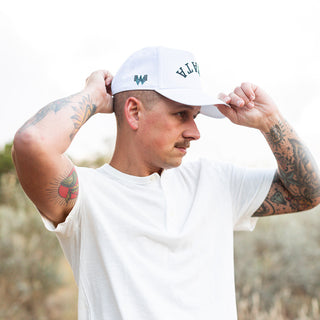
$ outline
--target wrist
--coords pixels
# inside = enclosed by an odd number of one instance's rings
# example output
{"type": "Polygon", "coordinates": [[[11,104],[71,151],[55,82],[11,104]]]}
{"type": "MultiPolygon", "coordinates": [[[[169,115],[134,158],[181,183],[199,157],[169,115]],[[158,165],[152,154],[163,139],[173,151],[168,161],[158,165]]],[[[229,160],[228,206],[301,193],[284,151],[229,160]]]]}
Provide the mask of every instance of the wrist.
{"type": "Polygon", "coordinates": [[[112,113],[113,111],[113,107],[112,96],[108,94],[106,90],[102,91],[92,87],[88,86],[82,90],[82,94],[86,96],[89,100],[92,106],[94,106],[95,110],[96,110],[95,113],[112,113]]]}
{"type": "Polygon", "coordinates": [[[81,91],[81,95],[87,98],[89,103],[94,107],[95,111],[95,113],[99,113],[100,111],[103,100],[104,99],[101,99],[99,95],[96,91],[90,89],[90,88],[86,88],[81,91]]]}
{"type": "Polygon", "coordinates": [[[284,120],[280,114],[278,113],[267,116],[263,119],[263,122],[260,127],[260,131],[264,134],[266,134],[270,133],[275,126],[284,121],[284,120]]]}

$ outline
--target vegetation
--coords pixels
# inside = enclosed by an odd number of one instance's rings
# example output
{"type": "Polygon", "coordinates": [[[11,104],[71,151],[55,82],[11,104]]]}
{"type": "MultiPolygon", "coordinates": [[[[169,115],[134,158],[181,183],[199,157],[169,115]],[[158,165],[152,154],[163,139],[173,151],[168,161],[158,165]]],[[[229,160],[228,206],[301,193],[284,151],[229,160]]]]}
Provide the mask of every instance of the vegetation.
{"type": "Polygon", "coordinates": [[[308,212],[261,218],[254,232],[240,232],[235,234],[235,264],[237,296],[239,320],[267,320],[271,319],[284,320],[291,320],[295,319],[308,320],[320,319],[319,305],[320,289],[320,235],[319,231],[320,225],[320,206],[308,212]]]}
{"type": "Polygon", "coordinates": [[[47,315],[48,311],[45,301],[46,297],[61,285],[58,269],[58,265],[61,253],[54,236],[45,231],[34,207],[24,194],[18,182],[14,172],[14,168],[11,159],[11,145],[8,143],[0,153],[0,258],[0,319],[48,319],[47,315]]]}
{"type": "MultiPolygon", "coordinates": [[[[310,320],[320,319],[319,303],[320,291],[320,221],[319,217],[320,209],[319,207],[308,212],[260,219],[254,232],[240,232],[235,234],[235,270],[239,320],[310,320]]],[[[0,303],[0,319],[18,320],[41,319],[52,320],[59,319],[76,320],[76,289],[70,270],[65,261],[57,240],[54,235],[46,231],[37,211],[24,194],[18,183],[10,156],[11,144],[7,144],[0,153],[0,303]]],[[[100,157],[92,161],[87,161],[85,165],[97,167],[107,160],[100,157]]]]}

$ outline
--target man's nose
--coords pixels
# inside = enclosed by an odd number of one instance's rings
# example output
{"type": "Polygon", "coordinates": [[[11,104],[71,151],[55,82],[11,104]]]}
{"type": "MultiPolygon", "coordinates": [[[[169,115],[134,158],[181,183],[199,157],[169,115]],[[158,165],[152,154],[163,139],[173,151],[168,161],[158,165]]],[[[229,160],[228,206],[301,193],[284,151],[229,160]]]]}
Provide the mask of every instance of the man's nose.
{"type": "Polygon", "coordinates": [[[187,126],[183,132],[183,137],[187,139],[194,140],[198,140],[200,137],[200,133],[194,120],[195,119],[193,119],[188,122],[187,126]]]}

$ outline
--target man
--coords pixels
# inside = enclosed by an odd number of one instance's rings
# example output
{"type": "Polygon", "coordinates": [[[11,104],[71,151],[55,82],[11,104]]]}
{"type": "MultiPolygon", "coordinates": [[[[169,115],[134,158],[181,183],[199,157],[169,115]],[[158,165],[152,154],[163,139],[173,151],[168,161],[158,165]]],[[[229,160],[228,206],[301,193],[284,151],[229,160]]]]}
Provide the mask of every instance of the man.
{"type": "Polygon", "coordinates": [[[320,203],[320,179],[317,167],[309,152],[283,117],[270,97],[256,85],[244,83],[228,95],[220,94],[220,101],[207,95],[201,90],[199,66],[194,57],[188,52],[160,47],[151,47],[136,52],[124,63],[114,78],[106,71],[95,71],[87,80],[84,90],[72,96],[53,102],[42,109],[17,132],[14,141],[13,157],[22,186],[41,213],[46,227],[56,233],[66,256],[72,267],[79,289],[79,319],[181,319],[185,320],[224,319],[236,319],[236,310],[233,268],[233,230],[253,230],[258,216],[295,212],[312,208],[320,203]],[[199,112],[214,117],[227,117],[234,123],[258,129],[265,136],[278,163],[278,171],[237,168],[229,164],[201,160],[179,166],[193,140],[199,139],[200,134],[194,121],[199,112]],[[95,113],[111,113],[115,111],[118,131],[115,150],[111,162],[98,169],[76,168],[64,154],[80,127],[95,113]]]}

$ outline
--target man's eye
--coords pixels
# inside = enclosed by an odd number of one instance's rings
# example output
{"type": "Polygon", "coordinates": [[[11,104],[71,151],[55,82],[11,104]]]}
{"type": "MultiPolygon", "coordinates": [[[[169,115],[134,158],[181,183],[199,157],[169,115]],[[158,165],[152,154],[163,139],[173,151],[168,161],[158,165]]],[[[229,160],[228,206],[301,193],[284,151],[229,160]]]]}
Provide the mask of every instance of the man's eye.
{"type": "Polygon", "coordinates": [[[176,113],[176,115],[182,118],[185,118],[186,116],[186,112],[183,111],[181,112],[176,113]]]}

